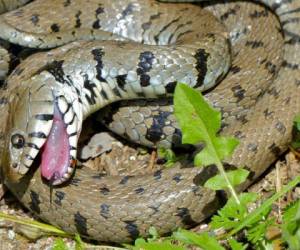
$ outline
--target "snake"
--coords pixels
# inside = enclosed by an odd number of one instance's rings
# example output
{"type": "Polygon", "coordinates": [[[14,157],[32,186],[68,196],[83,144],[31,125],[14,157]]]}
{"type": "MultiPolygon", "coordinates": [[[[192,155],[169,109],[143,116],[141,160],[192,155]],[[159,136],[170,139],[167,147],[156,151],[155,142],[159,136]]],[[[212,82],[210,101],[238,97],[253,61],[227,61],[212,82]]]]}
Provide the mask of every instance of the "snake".
{"type": "MultiPolygon", "coordinates": [[[[228,44],[228,34],[215,18],[194,5],[178,3],[174,4],[132,0],[120,1],[89,1],[88,8],[85,1],[34,1],[33,3],[0,16],[1,38],[20,45],[44,48],[67,44],[61,47],[31,56],[17,67],[9,77],[1,98],[1,110],[7,124],[1,124],[4,140],[1,150],[1,171],[5,184],[24,205],[42,219],[71,233],[78,233],[84,237],[107,242],[130,242],[140,236],[148,236],[149,226],[154,226],[161,236],[179,227],[190,227],[211,215],[221,205],[223,196],[203,186],[206,180],[216,173],[214,167],[202,168],[190,167],[180,163],[173,167],[141,175],[103,176],[90,169],[77,167],[75,171],[77,138],[82,128],[82,120],[99,109],[117,100],[140,98],[153,98],[171,95],[178,81],[183,82],[202,91],[211,88],[213,84],[224,77],[229,66],[228,51],[238,58],[244,51],[237,51],[228,44]],[[53,153],[53,144],[61,152],[69,151],[69,155],[53,153]],[[209,32],[199,31],[201,20],[209,32]],[[42,168],[34,169],[36,159],[42,168]],[[58,17],[62,20],[61,24],[54,22],[58,17]],[[62,173],[57,165],[64,165],[62,173]],[[94,9],[94,15],[89,14],[94,9]]],[[[264,30],[265,18],[271,14],[265,8],[242,2],[220,2],[220,6],[212,9],[221,21],[233,18],[235,24],[241,21],[243,16],[257,21],[259,25],[236,26],[230,33],[231,44],[242,42],[253,53],[234,62],[223,82],[205,96],[217,108],[221,110],[224,120],[221,134],[233,135],[240,140],[239,146],[225,163],[231,166],[243,166],[251,171],[251,176],[238,190],[243,190],[262,174],[271,163],[287,148],[292,136],[293,119],[298,112],[300,101],[298,89],[300,85],[298,48],[300,40],[299,20],[300,2],[295,0],[258,1],[275,13],[281,23],[279,27],[273,18],[270,23],[275,33],[270,35],[271,27],[264,30]],[[261,38],[249,40],[252,30],[260,30],[261,38]],[[284,44],[272,45],[281,36],[276,34],[276,30],[283,34],[284,44]],[[244,68],[256,66],[258,70],[245,70],[246,78],[239,78],[244,68]],[[265,35],[270,38],[269,42],[262,40],[265,35]]],[[[146,131],[135,129],[145,136],[139,137],[145,144],[160,141],[152,135],[154,121],[162,119],[155,117],[146,131]]],[[[119,131],[127,115],[118,115],[124,107],[115,113],[121,118],[110,126],[119,131]]],[[[166,127],[173,127],[173,122],[165,105],[162,110],[171,121],[163,122],[166,127]]],[[[147,108],[143,106],[130,113],[137,124],[135,111],[139,109],[145,118],[147,108]]],[[[122,133],[134,139],[129,130],[122,133]]],[[[163,128],[158,139],[166,139],[160,135],[167,133],[163,128]]],[[[158,111],[154,100],[153,110],[158,111]]]]}

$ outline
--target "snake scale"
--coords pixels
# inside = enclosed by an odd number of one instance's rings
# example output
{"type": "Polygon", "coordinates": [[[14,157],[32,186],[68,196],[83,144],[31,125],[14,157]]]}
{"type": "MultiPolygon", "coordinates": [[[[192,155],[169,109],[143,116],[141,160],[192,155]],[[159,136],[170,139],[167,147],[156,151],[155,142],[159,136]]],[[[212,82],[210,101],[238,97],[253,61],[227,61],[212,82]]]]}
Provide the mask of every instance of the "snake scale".
{"type": "MultiPolygon", "coordinates": [[[[173,168],[156,171],[150,174],[134,176],[102,176],[89,169],[77,169],[75,175],[67,185],[54,187],[52,198],[49,185],[42,181],[41,175],[57,183],[64,179],[63,174],[49,175],[52,169],[33,171],[31,165],[50,132],[50,136],[42,152],[48,151],[41,161],[50,162],[51,144],[55,144],[63,153],[65,144],[71,151],[70,156],[52,156],[66,165],[65,171],[69,170],[67,162],[75,163],[76,139],[68,140],[71,133],[77,139],[82,120],[90,114],[105,105],[124,98],[151,97],[167,95],[175,88],[175,81],[183,81],[192,86],[202,88],[224,75],[229,63],[227,58],[221,63],[224,69],[215,66],[216,60],[223,57],[228,49],[224,28],[216,25],[212,17],[195,6],[184,4],[165,4],[152,1],[89,1],[89,9],[79,0],[67,1],[36,1],[24,7],[0,16],[1,38],[23,45],[43,47],[52,47],[78,39],[115,39],[119,41],[78,41],[44,53],[33,55],[22,63],[11,75],[1,99],[1,109],[8,122],[3,131],[6,140],[2,152],[1,168],[5,183],[21,202],[41,218],[69,232],[78,232],[83,236],[101,241],[128,242],[140,235],[145,237],[150,226],[155,226],[161,235],[179,227],[186,227],[201,221],[215,211],[220,201],[218,194],[203,187],[205,181],[212,174],[210,168],[202,169],[185,167],[178,164],[173,168]],[[176,46],[146,46],[128,43],[127,39],[154,44],[163,44],[178,39],[176,46]],[[214,28],[216,33],[198,31],[200,18],[208,28],[214,28]],[[57,20],[59,15],[67,30],[50,20],[57,20]],[[220,45],[222,40],[226,40],[221,50],[209,45],[220,45]],[[164,69],[167,76],[160,75],[157,69],[164,69]],[[77,29],[68,29],[68,25],[77,25],[77,29]],[[62,142],[57,140],[55,133],[60,134],[62,142]],[[214,71],[213,75],[202,74],[214,71]],[[44,28],[49,34],[41,33],[44,28]],[[169,69],[161,65],[171,65],[169,69]],[[178,73],[175,79],[170,76],[178,73]],[[89,14],[92,9],[96,15],[89,14]],[[80,123],[74,125],[76,118],[80,123]],[[200,35],[207,35],[199,40],[200,35]],[[69,126],[62,126],[63,121],[69,126]],[[114,35],[106,31],[114,31],[114,35]]],[[[236,23],[242,20],[239,14],[258,22],[262,34],[260,39],[250,38],[255,25],[236,26],[230,33],[231,42],[239,44],[239,37],[247,50],[260,51],[265,57],[250,56],[234,60],[228,76],[232,79],[227,82],[227,77],[206,97],[217,107],[221,109],[224,120],[222,133],[236,136],[241,142],[234,154],[226,163],[236,166],[245,166],[253,172],[252,176],[241,189],[246,187],[266,169],[286,148],[291,138],[292,122],[300,106],[299,90],[300,86],[299,59],[300,28],[299,24],[300,1],[294,0],[259,1],[268,6],[280,19],[280,27],[273,18],[269,21],[272,28],[264,29],[265,19],[270,13],[263,7],[253,7],[252,3],[232,2],[221,2],[219,7],[210,7],[221,20],[236,23]],[[281,36],[269,34],[272,30],[282,32],[284,36],[283,54],[281,59],[281,44],[273,46],[272,42],[281,36]],[[246,70],[246,77],[242,74],[243,68],[258,66],[256,71],[246,70]],[[264,41],[264,34],[271,36],[271,42],[264,41]],[[275,67],[280,62],[280,68],[275,67]]],[[[237,52],[233,46],[233,56],[239,57],[244,51],[237,52]]],[[[121,118],[115,124],[124,124],[121,118]]],[[[58,166],[51,162],[55,171],[58,166]]]]}

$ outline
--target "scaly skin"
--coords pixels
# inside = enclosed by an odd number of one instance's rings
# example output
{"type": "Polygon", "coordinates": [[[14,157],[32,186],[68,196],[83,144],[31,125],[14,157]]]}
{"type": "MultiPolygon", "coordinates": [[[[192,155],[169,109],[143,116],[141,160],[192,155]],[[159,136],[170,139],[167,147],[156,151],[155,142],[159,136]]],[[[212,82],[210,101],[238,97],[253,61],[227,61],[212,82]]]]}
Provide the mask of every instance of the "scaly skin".
{"type": "MultiPolygon", "coordinates": [[[[160,233],[165,233],[179,226],[187,226],[200,221],[218,207],[218,196],[213,192],[201,187],[206,179],[214,173],[211,169],[182,168],[178,167],[156,172],[152,174],[134,177],[101,177],[92,171],[79,169],[69,185],[53,189],[52,204],[48,186],[42,182],[38,170],[32,177],[32,173],[27,174],[20,182],[16,183],[12,180],[14,174],[9,161],[8,140],[3,152],[2,167],[6,184],[20,200],[27,207],[37,213],[39,217],[70,232],[78,232],[83,236],[103,241],[125,242],[130,241],[139,235],[145,236],[150,226],[155,226],[160,233]]],[[[295,22],[291,21],[298,17],[299,1],[285,1],[281,4],[276,1],[266,1],[279,17],[282,24],[282,29],[285,35],[284,56],[282,66],[275,81],[256,100],[254,104],[249,106],[246,114],[240,122],[235,122],[225,116],[225,120],[229,125],[223,129],[222,134],[233,134],[240,139],[241,143],[228,162],[236,166],[246,166],[254,173],[254,177],[245,184],[244,188],[265,170],[287,146],[291,138],[292,121],[300,106],[299,85],[300,74],[298,70],[299,54],[300,29],[295,22]]],[[[55,87],[60,86],[49,73],[49,67],[48,72],[36,70],[28,78],[24,77],[22,82],[15,82],[8,85],[19,86],[15,93],[21,93],[26,90],[26,86],[30,86],[34,98],[39,96],[34,90],[35,85],[37,91],[41,80],[47,80],[49,85],[55,87]]],[[[84,47],[82,54],[104,45],[102,43],[79,42],[64,48],[60,48],[53,52],[55,60],[62,59],[74,62],[75,52],[80,47],[84,47]]],[[[20,99],[16,101],[17,97],[12,97],[8,100],[12,109],[8,115],[7,134],[15,123],[22,126],[22,117],[26,116],[23,111],[29,103],[22,95],[20,99]]],[[[79,69],[88,63],[84,60],[78,64],[74,63],[79,69]]],[[[65,66],[64,73],[72,71],[72,67],[65,66]]],[[[83,114],[89,114],[93,108],[84,110],[83,114]]],[[[120,54],[115,46],[116,54],[120,54]]],[[[254,16],[260,16],[259,12],[254,16]]],[[[109,62],[105,60],[104,65],[109,62]]],[[[52,98],[49,94],[47,98],[52,98]]]]}

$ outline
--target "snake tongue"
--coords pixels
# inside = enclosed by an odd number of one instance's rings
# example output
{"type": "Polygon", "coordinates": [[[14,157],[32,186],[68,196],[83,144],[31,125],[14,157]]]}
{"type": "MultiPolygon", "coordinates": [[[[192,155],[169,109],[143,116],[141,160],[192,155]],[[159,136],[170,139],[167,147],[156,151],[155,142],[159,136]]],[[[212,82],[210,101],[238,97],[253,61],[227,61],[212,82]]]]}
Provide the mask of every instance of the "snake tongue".
{"type": "Polygon", "coordinates": [[[67,173],[70,162],[70,155],[69,151],[70,147],[68,135],[66,129],[65,123],[64,123],[62,115],[58,109],[57,105],[54,105],[54,113],[53,124],[51,130],[45,143],[42,150],[41,159],[41,172],[42,176],[48,180],[53,181],[57,180],[63,177],[63,175],[67,173]]]}

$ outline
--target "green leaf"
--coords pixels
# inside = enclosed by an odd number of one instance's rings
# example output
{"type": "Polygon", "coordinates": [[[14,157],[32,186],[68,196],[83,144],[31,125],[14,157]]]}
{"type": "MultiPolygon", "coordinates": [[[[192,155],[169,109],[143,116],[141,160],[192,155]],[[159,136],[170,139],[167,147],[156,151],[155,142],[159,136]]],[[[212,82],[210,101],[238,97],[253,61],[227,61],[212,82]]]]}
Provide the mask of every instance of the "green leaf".
{"type": "Polygon", "coordinates": [[[283,239],[286,241],[289,246],[289,249],[293,250],[300,249],[300,214],[300,199],[293,204],[290,205],[285,211],[283,215],[282,232],[283,239]]]}
{"type": "Polygon", "coordinates": [[[84,243],[83,243],[79,234],[76,234],[74,239],[75,241],[75,250],[84,250],[84,243]]]}
{"type": "Polygon", "coordinates": [[[195,164],[199,166],[205,166],[213,164],[218,164],[226,157],[230,156],[233,151],[238,144],[238,140],[234,138],[221,137],[216,135],[221,125],[221,113],[213,108],[206,102],[201,93],[191,88],[184,84],[177,84],[174,96],[174,113],[178,120],[183,134],[182,141],[189,144],[197,144],[201,143],[205,145],[204,149],[200,152],[199,152],[195,158],[195,164]]]}
{"type": "MultiPolygon", "coordinates": [[[[236,170],[226,172],[227,177],[232,185],[235,186],[236,186],[244,182],[247,178],[249,174],[249,171],[246,170],[241,168],[236,170]]],[[[204,186],[213,190],[221,190],[227,188],[227,184],[225,179],[223,175],[219,174],[215,176],[210,178],[205,184],[204,186]]]]}
{"type": "Polygon", "coordinates": [[[267,231],[270,226],[274,225],[275,220],[274,218],[270,218],[272,219],[261,220],[255,223],[248,229],[247,238],[250,242],[254,244],[258,244],[260,241],[264,242],[265,240],[265,235],[267,231]]]}
{"type": "Polygon", "coordinates": [[[69,248],[63,240],[64,239],[58,238],[54,241],[54,247],[53,245],[52,250],[69,250],[69,248]]]}
{"type": "Polygon", "coordinates": [[[298,131],[300,131],[300,115],[297,115],[294,119],[294,124],[298,131]]]}
{"type": "Polygon", "coordinates": [[[221,237],[229,237],[235,234],[246,227],[256,222],[270,210],[274,202],[282,196],[293,188],[300,183],[300,176],[297,176],[291,181],[286,185],[282,187],[282,189],[264,202],[263,204],[251,213],[246,216],[242,221],[227,234],[226,234],[221,237]]]}
{"type": "Polygon", "coordinates": [[[165,167],[172,167],[176,161],[180,160],[180,157],[177,157],[174,152],[170,149],[162,148],[158,148],[158,155],[160,158],[164,158],[166,160],[165,167]]]}
{"type": "Polygon", "coordinates": [[[173,233],[172,237],[175,239],[187,244],[195,245],[201,247],[201,249],[206,250],[212,250],[210,249],[219,250],[225,250],[218,242],[215,238],[211,236],[207,233],[198,234],[187,230],[181,229],[179,229],[179,230],[173,233]]]}
{"type": "Polygon", "coordinates": [[[228,242],[232,250],[246,250],[248,245],[247,244],[245,245],[241,244],[243,243],[238,242],[234,239],[229,239],[228,242]]]}
{"type": "Polygon", "coordinates": [[[247,207],[249,204],[255,202],[258,197],[259,196],[255,193],[242,193],[238,196],[241,204],[237,204],[235,199],[232,197],[228,200],[226,204],[222,209],[218,210],[217,215],[213,215],[210,225],[213,229],[217,229],[222,228],[226,230],[228,230],[237,227],[241,222],[248,214],[247,207]]]}

